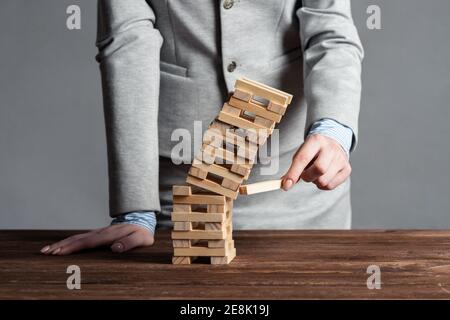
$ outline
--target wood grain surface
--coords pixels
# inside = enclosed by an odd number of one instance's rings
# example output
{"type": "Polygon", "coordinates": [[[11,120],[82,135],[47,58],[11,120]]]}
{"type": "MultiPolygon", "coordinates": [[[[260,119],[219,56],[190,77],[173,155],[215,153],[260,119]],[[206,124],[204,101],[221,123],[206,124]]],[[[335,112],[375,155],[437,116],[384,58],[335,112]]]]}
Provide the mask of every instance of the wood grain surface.
{"type": "Polygon", "coordinates": [[[187,299],[347,299],[351,298],[368,299],[401,298],[409,299],[450,298],[450,231],[236,231],[235,236],[237,257],[230,265],[220,266],[201,263],[190,265],[171,265],[172,250],[168,231],[160,230],[154,247],[138,249],[130,253],[112,254],[107,247],[69,256],[44,256],[39,253],[40,247],[75,233],[67,231],[0,231],[0,299],[7,299],[187,299]],[[81,290],[67,290],[67,266],[76,264],[81,268],[81,290]],[[381,290],[368,290],[366,283],[369,276],[366,272],[368,265],[378,265],[381,269],[381,290]]]}

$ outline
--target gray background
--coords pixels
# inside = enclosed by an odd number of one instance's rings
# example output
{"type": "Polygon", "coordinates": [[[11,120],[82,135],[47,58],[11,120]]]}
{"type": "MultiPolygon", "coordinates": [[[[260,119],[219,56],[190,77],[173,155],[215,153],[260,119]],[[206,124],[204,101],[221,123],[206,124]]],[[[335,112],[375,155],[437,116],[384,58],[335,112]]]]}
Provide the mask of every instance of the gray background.
{"type": "MultiPolygon", "coordinates": [[[[94,57],[96,53],[95,43],[96,6],[94,0],[74,1],[50,0],[29,1],[23,0],[1,0],[0,8],[0,228],[89,228],[102,226],[109,222],[107,206],[107,164],[99,72],[94,57]],[[66,7],[71,4],[79,4],[82,10],[82,29],[73,31],[66,30],[66,7]]],[[[362,108],[360,122],[360,145],[352,156],[353,172],[352,198],[353,204],[353,224],[355,228],[450,228],[450,144],[450,107],[450,64],[448,60],[450,23],[450,0],[409,0],[353,1],[353,15],[366,50],[366,57],[364,63],[362,108]],[[382,10],[382,30],[369,31],[366,26],[366,9],[369,4],[379,4],[382,10]]]]}

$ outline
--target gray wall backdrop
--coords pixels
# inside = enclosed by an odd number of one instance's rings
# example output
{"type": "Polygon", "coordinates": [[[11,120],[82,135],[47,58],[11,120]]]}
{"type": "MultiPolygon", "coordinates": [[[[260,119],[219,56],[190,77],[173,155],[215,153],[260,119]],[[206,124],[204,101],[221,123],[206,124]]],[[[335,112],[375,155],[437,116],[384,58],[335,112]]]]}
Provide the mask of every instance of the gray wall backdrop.
{"type": "MultiPolygon", "coordinates": [[[[94,60],[95,46],[96,5],[94,0],[72,1],[64,0],[1,0],[0,8],[0,228],[87,228],[98,227],[108,223],[106,151],[98,67],[94,60]],[[66,29],[66,7],[71,4],[79,4],[82,10],[82,30],[72,31],[66,29]]],[[[353,169],[353,224],[355,228],[450,228],[450,127],[447,123],[450,119],[450,64],[449,60],[450,0],[423,1],[419,0],[353,0],[353,14],[366,50],[363,78],[364,85],[360,123],[360,145],[352,157],[353,169]],[[382,10],[382,30],[368,30],[366,26],[366,10],[369,4],[378,4],[382,10]]]]}

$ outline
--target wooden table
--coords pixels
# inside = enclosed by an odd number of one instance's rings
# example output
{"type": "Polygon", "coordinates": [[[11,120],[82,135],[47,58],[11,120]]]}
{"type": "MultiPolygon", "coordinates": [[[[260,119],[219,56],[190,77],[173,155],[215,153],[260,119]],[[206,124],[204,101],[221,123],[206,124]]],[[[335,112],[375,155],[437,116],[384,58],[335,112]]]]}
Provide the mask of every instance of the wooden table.
{"type": "Polygon", "coordinates": [[[74,233],[65,231],[1,231],[0,236],[0,299],[42,298],[47,299],[89,299],[93,298],[124,299],[134,298],[143,299],[280,299],[355,298],[370,299],[393,298],[450,298],[450,231],[236,231],[235,236],[238,257],[228,266],[214,266],[206,264],[171,265],[171,249],[168,231],[159,231],[155,247],[139,249],[125,254],[114,254],[105,248],[70,256],[44,256],[38,253],[42,246],[74,233]],[[82,290],[68,290],[66,286],[67,275],[66,270],[69,265],[77,265],[81,268],[82,290]],[[369,276],[366,272],[369,265],[378,265],[381,270],[381,290],[368,290],[366,282],[369,276]]]}

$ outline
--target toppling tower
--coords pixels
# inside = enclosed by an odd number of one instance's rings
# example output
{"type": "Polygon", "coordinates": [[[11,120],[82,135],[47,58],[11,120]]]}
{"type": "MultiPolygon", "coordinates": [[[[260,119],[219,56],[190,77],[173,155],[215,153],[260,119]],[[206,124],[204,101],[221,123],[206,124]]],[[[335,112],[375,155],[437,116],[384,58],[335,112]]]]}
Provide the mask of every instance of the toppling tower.
{"type": "Polygon", "coordinates": [[[203,136],[202,147],[200,151],[196,156],[188,173],[185,186],[173,186],[173,210],[171,219],[174,223],[172,234],[174,253],[172,261],[175,264],[190,264],[196,257],[205,256],[211,258],[211,264],[229,264],[236,255],[232,233],[232,213],[233,201],[238,195],[241,184],[249,177],[259,146],[263,145],[274,129],[276,124],[280,121],[292,99],[292,95],[251,80],[243,78],[236,81],[234,93],[224,105],[218,116],[210,125],[203,136]]]}

